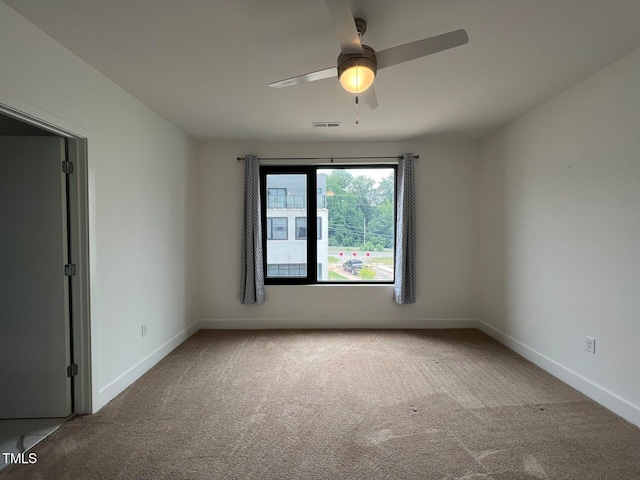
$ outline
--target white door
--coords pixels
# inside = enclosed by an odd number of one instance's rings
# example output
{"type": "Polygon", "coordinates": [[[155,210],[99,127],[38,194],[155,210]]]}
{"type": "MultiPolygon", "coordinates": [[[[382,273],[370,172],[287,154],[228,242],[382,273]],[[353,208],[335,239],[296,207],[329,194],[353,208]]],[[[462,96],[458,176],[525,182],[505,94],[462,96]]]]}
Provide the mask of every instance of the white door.
{"type": "Polygon", "coordinates": [[[68,259],[67,236],[66,177],[61,168],[65,155],[65,140],[57,137],[0,136],[0,291],[0,418],[24,418],[65,417],[71,414],[71,380],[67,375],[67,367],[70,363],[69,281],[63,272],[68,259]]]}

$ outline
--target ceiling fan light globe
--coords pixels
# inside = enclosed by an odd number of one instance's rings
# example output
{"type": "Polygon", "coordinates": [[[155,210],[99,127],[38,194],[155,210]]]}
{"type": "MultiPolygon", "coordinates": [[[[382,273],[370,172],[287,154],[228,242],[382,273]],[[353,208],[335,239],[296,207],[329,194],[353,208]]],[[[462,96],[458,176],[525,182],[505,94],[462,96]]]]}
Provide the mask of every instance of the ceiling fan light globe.
{"type": "Polygon", "coordinates": [[[359,94],[365,91],[373,84],[377,70],[377,62],[375,52],[370,46],[362,45],[362,53],[341,53],[337,62],[337,69],[340,82],[344,89],[351,93],[359,94]]]}
{"type": "Polygon", "coordinates": [[[373,84],[375,77],[375,72],[365,65],[355,65],[344,70],[340,76],[340,82],[345,90],[351,93],[361,93],[365,91],[373,84]]]}

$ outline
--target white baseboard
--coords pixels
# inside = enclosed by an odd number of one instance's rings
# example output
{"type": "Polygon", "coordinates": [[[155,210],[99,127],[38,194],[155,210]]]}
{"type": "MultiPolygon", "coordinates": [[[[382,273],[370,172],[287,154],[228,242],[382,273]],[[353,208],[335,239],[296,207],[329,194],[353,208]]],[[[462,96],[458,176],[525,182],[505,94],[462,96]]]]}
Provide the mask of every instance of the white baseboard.
{"type": "Polygon", "coordinates": [[[521,342],[484,322],[478,320],[478,328],[520,355],[554,376],[571,386],[593,400],[635,425],[640,426],[640,407],[634,405],[614,393],[599,385],[521,342]]]}
{"type": "Polygon", "coordinates": [[[167,341],[139,362],[110,383],[99,390],[97,397],[93,399],[93,409],[92,413],[95,413],[137,380],[173,350],[201,328],[198,321],[193,324],[167,341]]]}
{"type": "Polygon", "coordinates": [[[199,329],[223,329],[227,330],[262,329],[430,329],[453,328],[479,328],[478,320],[474,319],[399,319],[389,320],[388,318],[382,319],[361,318],[363,319],[345,318],[340,319],[332,318],[304,319],[297,318],[291,319],[206,319],[199,322],[199,329]]]}

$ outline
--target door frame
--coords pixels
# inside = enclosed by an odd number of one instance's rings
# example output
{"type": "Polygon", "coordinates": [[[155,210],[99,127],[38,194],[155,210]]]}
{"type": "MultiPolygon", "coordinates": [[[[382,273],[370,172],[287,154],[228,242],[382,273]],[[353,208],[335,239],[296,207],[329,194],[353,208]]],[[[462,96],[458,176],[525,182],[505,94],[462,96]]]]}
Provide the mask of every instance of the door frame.
{"type": "Polygon", "coordinates": [[[78,365],[78,373],[73,379],[73,405],[72,414],[92,414],[92,373],[91,350],[91,332],[89,250],[90,243],[89,232],[89,200],[87,152],[88,139],[64,128],[0,103],[0,113],[25,123],[53,133],[66,139],[67,149],[67,159],[73,163],[73,173],[68,176],[68,197],[69,247],[71,254],[71,261],[76,264],[76,275],[71,277],[70,311],[71,315],[71,354],[74,363],[78,365]]]}

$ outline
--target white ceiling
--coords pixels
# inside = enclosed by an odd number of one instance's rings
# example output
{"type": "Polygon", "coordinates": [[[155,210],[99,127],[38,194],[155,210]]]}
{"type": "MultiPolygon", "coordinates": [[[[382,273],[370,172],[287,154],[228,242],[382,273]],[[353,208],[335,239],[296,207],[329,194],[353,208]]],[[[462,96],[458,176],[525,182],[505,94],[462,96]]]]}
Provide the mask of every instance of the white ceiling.
{"type": "Polygon", "coordinates": [[[355,125],[354,98],[333,79],[279,89],[267,88],[267,83],[335,65],[339,50],[324,0],[2,0],[18,12],[174,124],[193,136],[283,141],[390,140],[436,135],[477,139],[640,47],[640,0],[351,0],[353,15],[363,17],[369,25],[363,42],[380,50],[461,28],[469,32],[470,44],[380,71],[374,85],[380,106],[374,112],[360,112],[360,125],[355,125]],[[312,129],[312,121],[341,121],[339,129],[312,129]]]}

